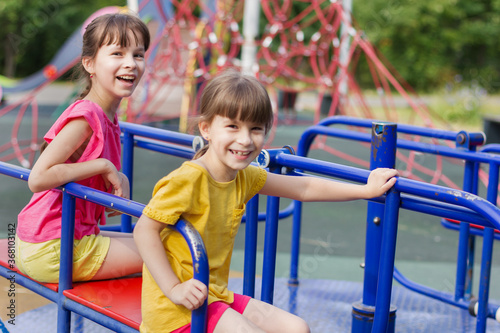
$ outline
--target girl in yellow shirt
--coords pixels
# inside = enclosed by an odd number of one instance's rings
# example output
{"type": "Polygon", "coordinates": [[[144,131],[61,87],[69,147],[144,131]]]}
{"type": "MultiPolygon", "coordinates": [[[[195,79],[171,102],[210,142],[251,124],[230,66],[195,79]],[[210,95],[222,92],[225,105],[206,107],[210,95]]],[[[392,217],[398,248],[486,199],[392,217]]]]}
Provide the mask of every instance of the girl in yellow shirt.
{"type": "Polygon", "coordinates": [[[310,331],[306,322],[300,318],[274,306],[246,296],[235,294],[228,290],[229,269],[235,237],[247,202],[257,193],[288,198],[303,201],[342,201],[373,198],[382,195],[394,185],[398,171],[391,169],[377,169],[372,171],[366,185],[348,184],[311,177],[291,177],[267,172],[250,164],[259,154],[264,145],[267,132],[272,127],[273,115],[270,100],[265,88],[253,77],[243,75],[235,71],[227,71],[213,79],[206,85],[201,98],[199,128],[201,134],[209,143],[191,160],[156,183],[151,200],[144,210],[134,230],[134,237],[145,264],[143,271],[142,316],[141,332],[189,332],[191,311],[201,306],[208,296],[208,315],[207,332],[271,332],[306,333],[310,331]],[[193,279],[192,262],[189,250],[181,235],[165,227],[181,218],[187,220],[198,230],[205,244],[209,261],[210,273],[208,290],[200,281],[193,279]]]}

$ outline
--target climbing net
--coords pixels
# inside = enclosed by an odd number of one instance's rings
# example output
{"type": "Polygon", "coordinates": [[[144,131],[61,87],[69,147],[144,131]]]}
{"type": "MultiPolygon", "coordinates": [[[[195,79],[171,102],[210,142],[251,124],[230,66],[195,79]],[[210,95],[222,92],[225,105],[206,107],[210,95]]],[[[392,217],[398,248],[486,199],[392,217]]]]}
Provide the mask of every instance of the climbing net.
{"type": "MultiPolygon", "coordinates": [[[[316,123],[325,115],[341,115],[423,125],[429,127],[448,127],[444,122],[437,123],[427,107],[379,54],[352,20],[350,13],[344,11],[341,1],[323,0],[261,0],[261,6],[259,35],[250,41],[243,31],[245,2],[240,0],[173,0],[169,2],[158,0],[142,0],[140,4],[139,13],[153,32],[152,43],[147,55],[148,69],[134,95],[126,101],[121,117],[128,122],[149,123],[180,118],[180,130],[189,131],[187,120],[196,115],[200,93],[206,81],[225,68],[242,68],[242,47],[249,42],[256,46],[255,65],[252,69],[257,78],[267,87],[276,106],[279,91],[291,93],[315,93],[318,97],[314,110],[314,119],[311,124],[316,123]],[[366,99],[356,79],[357,71],[362,61],[370,72],[376,101],[380,106],[375,110],[366,99]],[[395,94],[405,102],[409,110],[407,119],[402,118],[400,108],[395,105],[395,94]],[[326,114],[321,114],[320,107],[324,96],[330,96],[331,102],[326,114]]],[[[436,157],[435,167],[427,168],[418,162],[418,156],[413,152],[405,153],[397,152],[403,176],[459,188],[444,175],[442,157],[436,157]]],[[[311,149],[320,149],[363,167],[368,167],[368,162],[354,157],[333,147],[325,137],[317,137],[311,149]]],[[[36,145],[31,139],[23,149],[19,148],[23,165],[32,164],[36,145]]],[[[282,121],[275,111],[275,124],[267,144],[272,145],[276,128],[282,121]]],[[[37,139],[36,125],[31,135],[37,139]]],[[[11,159],[13,155],[6,155],[0,159],[11,159]]],[[[20,146],[22,140],[11,140],[20,146]]]]}
{"type": "MultiPolygon", "coordinates": [[[[314,119],[311,123],[317,123],[323,116],[336,114],[397,122],[401,121],[400,110],[394,102],[394,94],[399,95],[411,110],[405,123],[418,123],[428,127],[435,127],[430,111],[418,98],[411,89],[386,62],[382,60],[365,36],[352,22],[350,13],[345,12],[340,1],[320,0],[261,0],[260,35],[253,41],[256,46],[256,65],[252,68],[258,78],[267,88],[277,106],[279,91],[291,93],[315,92],[319,96],[314,109],[314,119]],[[373,90],[378,92],[377,103],[382,106],[375,112],[366,99],[356,79],[356,71],[363,60],[373,79],[373,90]],[[331,97],[331,102],[326,114],[321,114],[321,102],[324,96],[331,97]]],[[[128,121],[145,122],[180,117],[180,130],[189,131],[187,121],[197,114],[199,96],[205,82],[225,68],[242,68],[241,52],[246,40],[243,29],[244,1],[214,1],[212,7],[205,1],[190,0],[172,1],[169,8],[162,7],[155,1],[155,6],[165,23],[155,37],[150,55],[150,69],[142,82],[143,86],[129,104],[125,114],[128,121]]],[[[444,175],[442,157],[436,157],[435,166],[428,168],[418,163],[420,157],[414,152],[404,153],[398,152],[399,165],[406,177],[438,183],[457,188],[456,184],[444,175]]],[[[333,147],[326,138],[319,136],[311,149],[319,149],[363,167],[369,167],[368,162],[333,147]]],[[[270,135],[268,144],[272,145],[276,128],[283,122],[275,111],[275,127],[270,135]]],[[[141,3],[143,9],[152,4],[150,0],[141,3]]],[[[442,122],[439,127],[448,126],[442,122]]]]}

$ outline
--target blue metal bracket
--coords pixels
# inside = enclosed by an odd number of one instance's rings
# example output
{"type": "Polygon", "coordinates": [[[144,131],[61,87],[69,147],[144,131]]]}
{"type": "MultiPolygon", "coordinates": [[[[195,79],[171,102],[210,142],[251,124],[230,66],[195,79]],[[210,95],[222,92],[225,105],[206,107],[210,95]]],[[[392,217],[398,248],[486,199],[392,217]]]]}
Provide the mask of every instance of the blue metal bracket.
{"type": "Polygon", "coordinates": [[[276,149],[271,149],[267,150],[263,149],[259,155],[256,160],[257,164],[262,168],[268,168],[272,169],[279,165],[276,160],[277,155],[282,153],[287,154],[295,155],[295,152],[292,146],[287,145],[282,148],[276,149]]]}

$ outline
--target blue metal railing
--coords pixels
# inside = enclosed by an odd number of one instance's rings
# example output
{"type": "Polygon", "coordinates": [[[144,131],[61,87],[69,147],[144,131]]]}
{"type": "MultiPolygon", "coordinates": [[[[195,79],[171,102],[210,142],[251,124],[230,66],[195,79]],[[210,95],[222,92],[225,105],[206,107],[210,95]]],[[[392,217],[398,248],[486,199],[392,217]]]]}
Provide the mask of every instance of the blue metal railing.
{"type": "MultiPolygon", "coordinates": [[[[255,282],[255,264],[257,221],[262,220],[264,216],[268,220],[264,245],[265,259],[263,266],[262,291],[262,299],[272,304],[274,287],[275,257],[276,239],[278,227],[277,222],[284,213],[278,209],[280,201],[276,198],[268,198],[268,206],[265,213],[258,213],[258,197],[254,197],[248,205],[247,214],[247,235],[245,243],[245,260],[243,288],[244,294],[254,296],[255,282]]],[[[312,163],[312,167],[307,168],[303,164],[295,165],[300,156],[293,156],[288,148],[269,151],[271,161],[269,167],[271,172],[279,170],[283,167],[311,172],[357,182],[366,182],[368,174],[360,175],[359,170],[341,165],[335,166],[328,163],[324,166],[321,161],[316,161],[306,158],[304,164],[312,163]]],[[[432,198],[408,196],[404,192],[400,197],[400,204],[402,208],[448,218],[494,227],[487,219],[471,210],[432,198]]],[[[407,140],[399,139],[396,144],[398,148],[409,149],[422,152],[469,160],[475,163],[489,163],[497,166],[500,158],[492,158],[491,154],[480,153],[463,149],[457,149],[435,144],[419,143],[407,140]]],[[[418,127],[402,125],[398,128],[398,132],[435,138],[456,141],[458,146],[463,147],[465,143],[473,147],[485,140],[481,134],[424,129],[418,127]]],[[[323,126],[334,122],[333,120],[323,121],[322,126],[315,126],[311,129],[306,130],[303,135],[311,144],[313,136],[320,135],[328,135],[368,142],[372,141],[372,137],[366,133],[358,133],[350,131],[329,129],[323,126]]],[[[143,148],[150,149],[162,152],[164,143],[159,143],[155,140],[172,140],[169,136],[173,134],[159,131],[164,137],[159,139],[154,133],[134,130],[140,129],[140,125],[134,125],[135,129],[128,130],[135,135],[145,135],[154,140],[149,142],[143,138],[133,138],[134,145],[143,148]]],[[[446,295],[446,302],[462,307],[470,306],[470,302],[446,295]]],[[[377,281],[364,282],[371,287],[364,287],[364,294],[371,295],[376,295],[375,286],[379,286],[377,281]]],[[[373,126],[371,121],[355,119],[354,124],[367,127],[373,126]]],[[[186,140],[174,142],[187,146],[191,145],[195,137],[185,136],[186,140]]],[[[344,117],[335,117],[339,123],[351,124],[351,119],[344,117]]],[[[380,207],[384,200],[377,199],[372,201],[374,205],[380,207]]],[[[496,307],[492,306],[487,316],[492,317],[496,307]]],[[[396,273],[395,277],[400,279],[403,284],[407,281],[401,278],[401,274],[396,273]]],[[[286,210],[295,209],[300,209],[301,205],[291,206],[286,210]]],[[[291,171],[290,175],[301,175],[301,171],[291,171]]],[[[379,272],[379,265],[374,264],[374,271],[379,272]]],[[[178,155],[178,147],[170,148],[178,155]]],[[[418,289],[418,285],[413,283],[410,287],[418,289]]],[[[376,297],[370,296],[374,306],[376,297]]],[[[436,295],[428,290],[428,296],[436,295]]],[[[299,151],[303,149],[299,141],[299,151]]]]}
{"type": "MultiPolygon", "coordinates": [[[[472,220],[476,223],[487,228],[500,228],[500,211],[488,201],[467,192],[455,190],[440,186],[399,178],[395,186],[398,196],[394,199],[397,203],[385,208],[385,215],[389,209],[394,219],[397,214],[396,210],[401,208],[410,209],[417,207],[419,211],[438,216],[450,217],[458,215],[464,216],[465,220],[472,220]]],[[[315,160],[308,158],[291,155],[283,150],[279,150],[272,161],[276,167],[288,167],[357,182],[366,182],[370,171],[339,165],[334,163],[315,160]]],[[[385,224],[391,226],[388,231],[384,229],[384,234],[381,248],[380,276],[376,285],[376,290],[371,290],[376,296],[375,308],[384,313],[382,323],[385,328],[388,312],[387,303],[390,299],[394,261],[392,249],[396,242],[394,225],[397,221],[388,223],[386,215],[385,224]]],[[[455,301],[452,294],[440,293],[440,300],[446,299],[447,303],[467,308],[471,303],[464,300],[455,301]]],[[[482,314],[478,312],[478,316],[494,318],[499,306],[485,305],[487,298],[483,295],[480,303],[489,310],[482,314]]],[[[489,284],[486,272],[481,272],[482,279],[489,284]]],[[[374,332],[385,332],[385,330],[380,330],[374,327],[374,332]]],[[[263,277],[263,290],[264,284],[269,282],[263,277]]],[[[373,201],[384,202],[380,198],[373,201]]],[[[272,295],[264,296],[268,298],[272,300],[272,295]]]]}
{"type": "MultiPolygon", "coordinates": [[[[245,262],[243,284],[243,293],[250,296],[254,296],[255,288],[257,222],[262,219],[264,215],[267,220],[265,242],[261,299],[272,304],[273,298],[275,265],[276,261],[275,252],[278,227],[277,222],[284,212],[277,209],[280,201],[275,198],[268,198],[268,206],[265,213],[258,213],[258,196],[249,201],[246,219],[245,262]]],[[[270,160],[269,168],[271,172],[280,170],[283,165],[290,169],[302,170],[362,183],[366,181],[368,174],[362,175],[358,169],[339,165],[327,164],[307,158],[303,160],[303,164],[312,163],[312,167],[307,168],[302,164],[293,164],[302,159],[298,156],[293,156],[290,149],[269,150],[270,160]],[[278,161],[286,160],[285,164],[278,161]]],[[[470,210],[434,200],[423,198],[417,198],[403,194],[401,201],[401,208],[452,219],[456,219],[481,225],[491,225],[486,219],[470,210]]],[[[396,141],[398,147],[408,149],[414,148],[419,151],[461,158],[467,158],[481,162],[491,160],[491,155],[455,149],[438,145],[418,143],[401,139],[396,141]]],[[[160,143],[155,140],[173,140],[169,136],[178,134],[160,130],[161,138],[152,132],[142,130],[140,125],[133,125],[134,129],[128,130],[125,123],[124,128],[134,135],[145,135],[154,141],[148,142],[143,138],[134,138],[134,145],[143,148],[162,152],[164,143],[160,143]]],[[[397,130],[410,134],[435,136],[441,139],[456,141],[461,132],[422,129],[409,126],[403,126],[397,130]]],[[[303,137],[334,133],[339,133],[333,129],[318,126],[304,132],[303,137]]],[[[364,294],[374,296],[365,296],[375,304],[375,300],[377,281],[364,281],[372,287],[364,287],[364,294]]],[[[352,133],[348,131],[341,131],[340,137],[348,136],[368,142],[372,141],[371,135],[364,133],[352,133]]],[[[187,146],[191,145],[195,137],[183,135],[186,140],[175,142],[187,146]]],[[[356,124],[362,124],[366,127],[373,125],[368,121],[356,120],[356,124]]],[[[481,135],[471,135],[475,144],[483,139],[481,135]]],[[[380,207],[384,201],[379,199],[369,203],[380,207]]],[[[376,277],[379,269],[377,264],[372,264],[376,277]]],[[[301,175],[301,172],[291,171],[290,175],[301,175]]],[[[456,305],[463,301],[447,300],[456,305]]],[[[341,121],[346,123],[351,120],[344,117],[341,121]]],[[[286,209],[297,209],[301,204],[286,209]]],[[[174,152],[176,155],[179,148],[175,147],[174,152]]],[[[294,214],[294,220],[298,215],[300,220],[300,214],[294,214]]],[[[382,162],[389,163],[390,158],[382,162]]],[[[384,216],[379,211],[376,215],[384,216]]],[[[379,236],[378,244],[382,243],[379,236]]],[[[377,165],[390,167],[392,165],[377,165]]],[[[396,279],[401,275],[396,274],[396,279]]],[[[465,138],[469,137],[466,132],[465,138]]],[[[464,301],[463,304],[470,304],[464,301]]]]}
{"type": "MultiPolygon", "coordinates": [[[[137,332],[136,330],[113,319],[101,314],[66,297],[63,292],[72,288],[72,269],[73,253],[75,198],[83,199],[114,209],[131,216],[140,217],[144,208],[143,204],[122,198],[74,183],[70,183],[61,187],[63,191],[62,225],[61,236],[61,257],[59,281],[59,285],[57,293],[46,287],[30,279],[18,274],[15,281],[25,287],[58,304],[58,318],[57,322],[58,332],[70,332],[71,311],[97,322],[106,327],[116,331],[125,332],[137,332]]],[[[179,220],[174,227],[177,231],[181,233],[188,243],[193,259],[193,265],[197,267],[194,271],[194,278],[199,280],[208,285],[209,273],[208,260],[202,239],[195,229],[187,222],[179,220]]],[[[192,313],[192,332],[205,333],[207,301],[204,305],[192,313]]],[[[0,173],[12,177],[27,181],[29,176],[29,170],[2,162],[0,162],[0,173]]],[[[0,267],[0,275],[7,277],[9,273],[4,267],[0,267]]]]}
{"type": "MultiPolygon", "coordinates": [[[[409,287],[429,296],[463,308],[477,306],[477,332],[483,332],[486,326],[486,318],[497,316],[499,306],[488,304],[489,273],[490,267],[487,262],[482,265],[479,300],[470,302],[463,298],[458,299],[453,295],[436,291],[405,280],[394,267],[394,256],[397,228],[397,213],[399,209],[405,209],[476,224],[485,227],[483,251],[483,260],[491,257],[493,228],[500,228],[500,217],[498,209],[488,201],[497,194],[493,190],[486,200],[469,193],[401,178],[399,178],[394,188],[386,197],[376,198],[369,201],[383,208],[386,202],[381,225],[382,239],[379,243],[380,262],[376,269],[379,274],[378,281],[365,284],[374,304],[375,311],[374,315],[373,332],[385,332],[391,319],[390,299],[393,274],[409,287]]],[[[367,180],[370,171],[295,155],[288,148],[268,150],[270,172],[278,172],[285,166],[291,176],[303,176],[307,171],[323,176],[363,183],[367,180]]],[[[133,151],[134,146],[166,153],[185,158],[191,157],[194,151],[187,146],[192,145],[195,137],[168,131],[123,123],[124,146],[128,146],[132,152],[129,156],[133,161],[133,151]]],[[[262,300],[272,303],[273,299],[278,221],[281,213],[279,209],[279,198],[269,197],[266,212],[265,258],[263,266],[262,289],[262,300]]],[[[259,219],[258,204],[258,195],[247,204],[244,277],[243,282],[244,293],[253,297],[255,286],[255,264],[257,225],[259,219]]],[[[131,200],[127,200],[72,183],[64,187],[66,201],[72,201],[76,197],[99,203],[133,216],[139,216],[144,206],[131,200]]],[[[64,311],[72,311],[107,324],[113,330],[126,331],[127,326],[117,322],[110,322],[100,314],[92,313],[76,302],[67,299],[61,303],[61,327],[66,328],[67,319],[64,311]]],[[[0,162],[0,173],[26,180],[29,174],[28,170],[0,162]]],[[[39,293],[56,302],[60,299],[54,292],[26,278],[26,283],[39,293]]],[[[491,160],[490,154],[460,150],[456,152],[459,156],[474,156],[475,161],[491,160]]],[[[437,149],[428,144],[419,148],[432,151],[437,149]]],[[[448,139],[453,136],[445,130],[442,136],[448,139]]],[[[382,140],[378,148],[383,150],[383,146],[387,140],[382,140]]],[[[399,146],[403,141],[399,140],[392,144],[399,146]]],[[[382,128],[378,135],[389,132],[382,128]]],[[[132,178],[133,169],[128,165],[128,169],[132,178]]],[[[383,162],[391,164],[392,157],[383,162]]],[[[71,263],[70,257],[63,260],[71,263]]],[[[498,159],[493,158],[496,166],[498,159]]]]}
{"type": "MultiPolygon", "coordinates": [[[[455,149],[447,146],[431,143],[424,143],[401,139],[397,139],[397,148],[405,149],[415,152],[425,153],[458,159],[467,161],[464,174],[464,190],[477,194],[477,173],[479,163],[487,163],[492,162],[497,164],[500,159],[492,160],[491,154],[475,154],[475,148],[484,142],[484,133],[468,133],[426,128],[399,124],[397,131],[404,134],[425,137],[436,140],[454,141],[459,149],[455,149]]],[[[312,143],[317,136],[321,135],[362,142],[371,142],[371,134],[357,131],[327,127],[333,125],[346,125],[365,128],[371,128],[373,120],[368,120],[342,116],[337,116],[324,119],[320,123],[305,130],[300,139],[297,148],[297,156],[307,156],[312,143]]],[[[460,234],[459,254],[460,259],[457,268],[457,274],[459,281],[457,285],[457,298],[463,297],[466,289],[469,296],[472,283],[472,274],[474,259],[473,240],[470,236],[469,225],[462,224],[460,234]],[[461,285],[467,285],[462,289],[461,285]]],[[[300,202],[294,202],[292,243],[291,254],[290,283],[298,284],[298,265],[300,246],[299,242],[300,236],[300,216],[302,209],[300,202]]],[[[368,223],[376,218],[376,214],[368,214],[367,219],[368,223]]],[[[367,238],[367,243],[372,241],[367,238]]]]}
{"type": "MultiPolygon", "coordinates": [[[[487,200],[470,193],[418,182],[400,178],[394,187],[396,192],[395,198],[389,199],[399,203],[389,205],[447,218],[458,218],[462,221],[475,223],[486,228],[483,243],[483,257],[481,271],[481,281],[478,301],[468,301],[462,297],[438,292],[426,287],[420,286],[406,279],[397,271],[394,275],[403,285],[427,295],[464,308],[477,307],[477,332],[485,332],[487,317],[496,318],[498,311],[498,306],[488,305],[488,290],[490,282],[490,276],[493,228],[499,229],[500,216],[499,211],[492,202],[498,193],[490,189],[487,200]]],[[[366,280],[364,294],[369,294],[368,300],[372,301],[377,300],[371,305],[379,309],[375,315],[378,319],[377,324],[373,326],[373,332],[386,332],[389,309],[390,295],[386,293],[392,284],[394,262],[387,258],[392,257],[394,250],[390,247],[395,246],[395,236],[397,229],[397,220],[395,230],[394,222],[388,223],[386,217],[385,222],[388,226],[382,228],[384,234],[382,244],[378,250],[375,245],[366,250],[380,253],[380,264],[375,266],[377,271],[378,281],[371,281],[368,285],[368,291],[366,280]]],[[[365,175],[357,169],[309,159],[291,155],[282,149],[275,152],[267,152],[271,157],[270,167],[279,168],[286,167],[358,182],[366,182],[367,172],[365,175]]],[[[449,154],[468,158],[490,164],[490,183],[498,185],[498,156],[475,152],[459,151],[454,152],[450,149],[449,154]]],[[[436,147],[426,144],[428,151],[437,151],[436,147]]],[[[481,135],[473,136],[474,140],[481,141],[481,135]]],[[[396,208],[389,208],[394,219],[397,215],[392,211],[396,208]]],[[[391,140],[384,136],[384,144],[391,140]]],[[[325,128],[319,128],[320,133],[325,133],[325,128]]],[[[396,144],[396,139],[393,134],[392,144],[396,144]]],[[[383,214],[387,214],[387,205],[383,214]]],[[[450,133],[444,132],[450,138],[450,133]]],[[[297,170],[296,175],[301,174],[297,170]]]]}
{"type": "MultiPolygon", "coordinates": [[[[130,199],[133,199],[133,178],[134,146],[145,149],[161,153],[188,159],[192,158],[194,151],[192,147],[195,136],[136,124],[120,122],[120,128],[122,132],[122,171],[128,177],[130,184],[130,199]]],[[[131,232],[133,228],[131,216],[127,215],[123,215],[121,219],[121,225],[116,227],[106,228],[102,228],[105,230],[115,229],[124,232],[131,232]]]]}
{"type": "MultiPolygon", "coordinates": [[[[491,144],[484,147],[478,153],[475,149],[485,141],[484,133],[468,133],[463,131],[457,132],[398,124],[398,133],[430,138],[435,142],[442,140],[455,142],[456,148],[434,143],[422,143],[401,139],[397,139],[397,148],[465,161],[463,181],[463,190],[474,194],[478,193],[478,182],[479,165],[483,163],[489,165],[488,201],[495,203],[497,190],[498,178],[498,168],[500,164],[500,155],[489,154],[489,152],[500,152],[500,145],[491,144]]],[[[306,156],[314,139],[320,135],[364,142],[370,142],[371,138],[370,134],[356,131],[326,127],[332,125],[346,125],[358,127],[371,128],[373,120],[369,120],[340,116],[325,119],[318,124],[307,129],[302,135],[298,143],[297,154],[301,156],[306,156]]],[[[475,235],[483,235],[482,231],[474,230],[466,223],[462,223],[457,227],[453,227],[459,230],[459,241],[457,259],[457,281],[455,285],[455,296],[457,300],[463,298],[470,298],[472,294],[472,280],[475,255],[475,235]]],[[[290,283],[298,284],[298,260],[300,232],[300,217],[295,216],[301,214],[301,202],[294,202],[294,224],[292,238],[290,283]]],[[[371,213],[367,217],[368,224],[377,216],[371,213]]],[[[450,226],[449,221],[442,220],[443,226],[450,226]]],[[[367,238],[367,243],[372,241],[367,238]]],[[[462,220],[458,216],[456,220],[462,220]]]]}

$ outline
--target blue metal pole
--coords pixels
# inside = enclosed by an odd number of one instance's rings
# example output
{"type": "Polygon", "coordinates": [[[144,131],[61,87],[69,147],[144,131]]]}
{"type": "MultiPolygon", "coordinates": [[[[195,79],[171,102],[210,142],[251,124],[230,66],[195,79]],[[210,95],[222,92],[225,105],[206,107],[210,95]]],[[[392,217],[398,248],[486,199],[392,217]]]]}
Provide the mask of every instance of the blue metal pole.
{"type": "Polygon", "coordinates": [[[494,232],[494,228],[485,228],[483,234],[483,246],[480,277],[479,288],[478,309],[476,327],[476,333],[486,332],[486,328],[488,312],[489,289],[491,276],[491,267],[493,250],[494,232]]]}
{"type": "Polygon", "coordinates": [[[256,265],[257,238],[258,232],[258,221],[259,195],[255,195],[247,204],[246,211],[245,240],[244,267],[243,286],[243,294],[251,297],[255,297],[255,287],[256,265]]]}
{"type": "Polygon", "coordinates": [[[297,286],[299,284],[298,273],[299,264],[300,246],[301,224],[302,212],[302,207],[303,203],[299,201],[293,201],[293,218],[292,233],[291,240],[292,238],[291,247],[290,272],[289,280],[289,284],[293,286],[297,286]]]}
{"type": "MultiPolygon", "coordinates": [[[[467,300],[471,298],[472,291],[475,245],[475,237],[470,232],[470,226],[466,223],[461,223],[459,231],[459,240],[457,258],[456,280],[455,291],[455,296],[456,300],[463,298],[467,300]]],[[[463,180],[463,190],[477,195],[477,174],[474,173],[477,171],[477,163],[470,161],[465,161],[464,175],[463,180]]],[[[462,131],[457,134],[456,142],[457,148],[461,148],[472,152],[476,151],[476,147],[475,143],[467,133],[462,131]]]]}
{"type": "MultiPolygon", "coordinates": [[[[376,202],[369,202],[367,212],[366,244],[365,251],[365,264],[364,275],[363,296],[362,303],[354,303],[352,312],[353,318],[351,331],[354,333],[362,333],[371,332],[373,323],[375,308],[378,298],[377,298],[379,281],[380,267],[383,231],[385,228],[384,209],[384,205],[376,202]]],[[[397,125],[393,123],[385,123],[379,122],[372,124],[372,139],[370,159],[370,170],[381,167],[394,168],[395,166],[397,145],[397,125]]],[[[394,318],[396,310],[387,308],[387,317],[391,311],[394,318]]],[[[399,194],[398,196],[398,209],[399,207],[399,194]]],[[[391,282],[392,280],[392,270],[391,272],[391,282]]],[[[386,302],[390,303],[390,299],[386,302]]]]}
{"type": "MultiPolygon", "coordinates": [[[[134,150],[134,136],[129,131],[125,130],[123,132],[123,145],[122,149],[123,153],[122,158],[123,156],[122,167],[123,172],[127,177],[130,184],[130,199],[133,199],[133,172],[134,150]]],[[[123,232],[132,233],[132,217],[126,214],[122,214],[121,219],[121,231],[123,232]]]]}
{"type": "MultiPolygon", "coordinates": [[[[375,306],[377,285],[379,272],[379,267],[382,233],[384,217],[384,205],[379,203],[369,202],[367,210],[366,244],[363,295],[363,304],[370,306],[375,306]]],[[[396,124],[380,123],[374,123],[372,129],[372,144],[370,160],[370,170],[382,167],[395,168],[397,135],[397,128],[396,124]]]]}
{"type": "MultiPolygon", "coordinates": [[[[269,196],[267,200],[267,211],[265,228],[264,251],[264,258],[262,278],[262,285],[261,300],[272,305],[273,301],[275,272],[276,266],[277,239],[278,233],[279,211],[279,202],[280,198],[269,196]]],[[[279,173],[280,168],[277,168],[269,172],[279,173]]]]}
{"type": "Polygon", "coordinates": [[[395,257],[399,207],[400,201],[400,193],[394,189],[391,189],[388,194],[386,200],[385,218],[383,231],[379,278],[378,283],[375,313],[372,332],[382,333],[389,332],[394,332],[395,328],[395,317],[389,323],[391,296],[395,257]]]}
{"type": "MultiPolygon", "coordinates": [[[[485,228],[483,232],[483,245],[481,263],[480,279],[479,283],[478,304],[476,330],[476,332],[485,332],[486,328],[488,313],[489,289],[491,281],[491,267],[493,255],[494,228],[485,228]]],[[[489,177],[487,193],[487,200],[495,205],[498,194],[499,170],[499,164],[490,163],[489,172],[489,177]]]]}
{"type": "Polygon", "coordinates": [[[63,196],[61,228],[60,269],[59,276],[58,303],[58,312],[57,325],[59,333],[70,332],[71,324],[71,311],[64,307],[65,300],[64,291],[72,288],[72,275],[73,253],[74,231],[75,207],[75,198],[63,190],[63,196]]]}
{"type": "Polygon", "coordinates": [[[468,263],[469,251],[471,237],[470,234],[470,228],[469,224],[465,223],[461,223],[459,230],[459,241],[457,259],[456,279],[455,292],[455,300],[464,299],[466,294],[466,290],[469,290],[468,285],[470,281],[470,276],[468,279],[467,275],[469,271],[468,263]]]}

